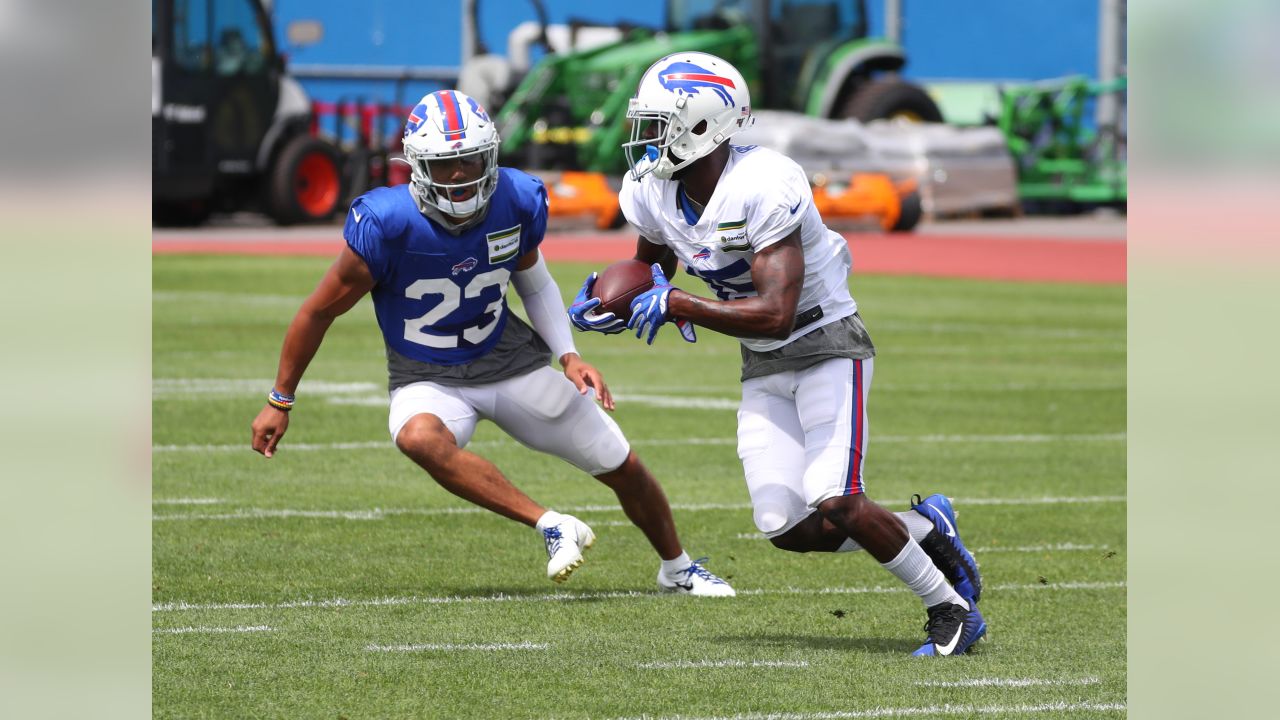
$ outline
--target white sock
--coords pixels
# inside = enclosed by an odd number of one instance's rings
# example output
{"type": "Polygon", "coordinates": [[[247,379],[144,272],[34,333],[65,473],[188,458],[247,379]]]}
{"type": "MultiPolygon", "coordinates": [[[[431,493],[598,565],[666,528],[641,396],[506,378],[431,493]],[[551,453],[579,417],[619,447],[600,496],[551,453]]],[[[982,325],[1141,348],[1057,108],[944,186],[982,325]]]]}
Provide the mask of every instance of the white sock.
{"type": "Polygon", "coordinates": [[[665,575],[670,575],[688,568],[692,562],[687,553],[683,550],[680,555],[674,559],[661,561],[661,570],[665,575]]]}
{"type": "Polygon", "coordinates": [[[536,524],[536,529],[542,531],[550,527],[554,527],[564,521],[565,516],[553,510],[548,510],[539,518],[536,524]]]}
{"type": "Polygon", "coordinates": [[[969,609],[968,603],[959,596],[916,541],[910,539],[899,554],[891,561],[881,565],[903,581],[911,590],[921,598],[926,608],[945,602],[957,604],[969,609]]]}
{"type": "MultiPolygon", "coordinates": [[[[895,513],[903,522],[913,540],[917,542],[921,541],[934,527],[931,521],[913,510],[895,513]]],[[[849,537],[834,552],[851,552],[861,550],[861,546],[849,537]]]]}
{"type": "Polygon", "coordinates": [[[903,522],[912,538],[918,543],[926,537],[930,531],[935,530],[932,521],[917,512],[913,510],[906,511],[895,513],[903,522]]]}

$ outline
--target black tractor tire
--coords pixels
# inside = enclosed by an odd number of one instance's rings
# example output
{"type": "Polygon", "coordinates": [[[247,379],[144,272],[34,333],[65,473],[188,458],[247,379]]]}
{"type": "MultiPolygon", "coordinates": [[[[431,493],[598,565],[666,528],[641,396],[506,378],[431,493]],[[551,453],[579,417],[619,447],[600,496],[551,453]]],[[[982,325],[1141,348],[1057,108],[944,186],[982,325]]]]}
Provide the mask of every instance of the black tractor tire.
{"type": "Polygon", "coordinates": [[[152,221],[154,226],[163,227],[192,227],[204,224],[212,213],[212,202],[206,198],[183,201],[153,201],[152,221]]]}
{"type": "Polygon", "coordinates": [[[332,144],[310,135],[299,135],[290,139],[276,155],[267,177],[267,209],[272,218],[280,225],[322,222],[330,219],[345,199],[342,155],[332,144]]]}
{"type": "Polygon", "coordinates": [[[913,191],[900,198],[900,214],[890,232],[910,232],[919,224],[923,215],[922,200],[918,191],[913,191]]]}
{"type": "Polygon", "coordinates": [[[944,122],[941,111],[925,91],[918,86],[898,79],[878,79],[864,84],[848,97],[840,112],[839,117],[856,119],[863,122],[879,119],[904,118],[917,122],[944,122]]]}

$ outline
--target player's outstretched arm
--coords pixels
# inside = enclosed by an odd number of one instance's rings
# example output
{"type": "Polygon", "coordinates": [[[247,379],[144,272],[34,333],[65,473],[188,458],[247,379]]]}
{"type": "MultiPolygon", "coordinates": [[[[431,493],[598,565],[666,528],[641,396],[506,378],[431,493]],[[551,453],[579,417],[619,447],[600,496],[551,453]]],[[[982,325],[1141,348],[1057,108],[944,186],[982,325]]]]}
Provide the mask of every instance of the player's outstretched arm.
{"type": "Polygon", "coordinates": [[[271,458],[289,423],[289,407],[298,384],[334,319],[346,312],[373,288],[374,281],[364,261],[346,246],[314,290],[303,303],[290,324],[284,339],[274,389],[275,395],[260,412],[251,425],[253,450],[271,458]],[[279,397],[289,398],[287,403],[279,401],[279,397]]]}

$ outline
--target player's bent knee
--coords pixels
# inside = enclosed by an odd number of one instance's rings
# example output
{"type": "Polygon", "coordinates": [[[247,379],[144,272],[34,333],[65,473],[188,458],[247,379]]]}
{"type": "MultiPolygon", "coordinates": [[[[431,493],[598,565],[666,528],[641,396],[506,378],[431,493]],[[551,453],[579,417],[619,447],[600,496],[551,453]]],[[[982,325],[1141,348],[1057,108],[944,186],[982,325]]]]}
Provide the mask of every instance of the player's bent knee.
{"type": "Polygon", "coordinates": [[[787,526],[789,518],[785,507],[765,506],[756,506],[753,519],[758,529],[766,535],[771,535],[780,531],[787,526]]]}
{"type": "Polygon", "coordinates": [[[416,459],[427,457],[438,457],[457,450],[456,440],[453,434],[439,418],[433,415],[423,413],[413,417],[402,427],[396,437],[396,446],[405,454],[416,459]]]}
{"type": "Polygon", "coordinates": [[[615,464],[612,462],[596,463],[605,469],[591,474],[606,485],[612,485],[617,482],[624,481],[634,477],[645,470],[637,455],[632,451],[628,449],[621,461],[615,464]]]}
{"type": "Polygon", "coordinates": [[[635,458],[625,437],[615,423],[600,410],[584,399],[586,403],[576,419],[562,430],[572,439],[567,447],[562,447],[554,452],[579,468],[603,481],[602,475],[625,473],[631,465],[638,465],[639,461],[635,458]]]}
{"type": "Polygon", "coordinates": [[[800,553],[815,552],[834,552],[846,538],[838,532],[828,536],[824,531],[824,520],[820,513],[812,513],[784,533],[770,538],[770,542],[776,547],[783,550],[800,553]]]}
{"type": "Polygon", "coordinates": [[[804,553],[809,552],[815,549],[809,544],[808,539],[803,537],[793,529],[779,536],[769,538],[772,545],[779,549],[791,552],[804,553]]]}
{"type": "Polygon", "coordinates": [[[834,524],[841,527],[849,527],[858,525],[863,521],[864,511],[868,502],[864,494],[858,494],[838,496],[829,498],[819,503],[817,509],[821,515],[834,524]]]}

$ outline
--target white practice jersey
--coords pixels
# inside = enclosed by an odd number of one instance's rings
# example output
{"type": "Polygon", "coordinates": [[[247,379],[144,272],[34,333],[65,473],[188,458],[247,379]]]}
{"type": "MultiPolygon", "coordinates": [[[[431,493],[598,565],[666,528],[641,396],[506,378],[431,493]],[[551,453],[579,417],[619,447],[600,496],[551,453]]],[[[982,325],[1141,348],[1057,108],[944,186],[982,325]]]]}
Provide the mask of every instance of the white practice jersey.
{"type": "Polygon", "coordinates": [[[822,306],[822,318],[793,332],[786,340],[739,338],[742,344],[755,351],[772,351],[815,329],[853,314],[858,308],[848,289],[847,280],[851,267],[851,258],[844,238],[826,227],[813,203],[811,188],[801,167],[787,156],[759,146],[731,146],[728,163],[701,217],[693,223],[679,195],[680,182],[647,175],[637,182],[627,174],[619,197],[623,214],[648,241],[670,247],[689,273],[702,279],[721,301],[757,296],[751,275],[751,265],[757,252],[787,237],[799,226],[805,266],[803,285],[796,314],[822,306]]]}

